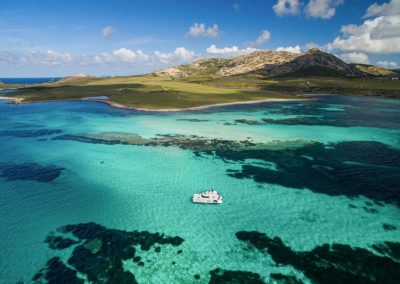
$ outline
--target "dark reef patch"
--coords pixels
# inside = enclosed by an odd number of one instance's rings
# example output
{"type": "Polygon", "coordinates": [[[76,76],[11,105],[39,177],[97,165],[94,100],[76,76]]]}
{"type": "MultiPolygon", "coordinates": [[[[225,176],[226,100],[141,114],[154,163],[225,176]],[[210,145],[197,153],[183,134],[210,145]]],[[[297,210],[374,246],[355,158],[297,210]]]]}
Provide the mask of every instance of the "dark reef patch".
{"type": "Polygon", "coordinates": [[[0,131],[0,136],[8,136],[22,138],[31,138],[45,136],[58,134],[62,133],[62,130],[41,129],[33,130],[24,130],[20,129],[22,130],[4,130],[0,131]]]}
{"type": "Polygon", "coordinates": [[[80,243],[79,241],[73,240],[69,238],[64,238],[60,236],[50,235],[49,234],[45,240],[45,241],[51,249],[61,249],[59,250],[65,249],[73,245],[80,243]]]}
{"type": "Polygon", "coordinates": [[[176,146],[182,149],[187,149],[198,153],[206,151],[213,151],[216,149],[224,149],[228,147],[233,148],[249,147],[257,145],[247,140],[241,141],[234,141],[222,139],[209,139],[193,135],[189,136],[183,135],[162,135],[160,134],[152,138],[144,138],[136,134],[122,133],[105,132],[103,133],[86,134],[78,135],[66,134],[54,137],[53,140],[66,140],[97,144],[113,145],[118,144],[127,145],[150,146],[156,147],[159,146],[165,147],[176,146]]]}
{"type": "Polygon", "coordinates": [[[0,166],[1,177],[5,178],[9,180],[33,180],[41,182],[50,182],[54,180],[59,177],[64,169],[59,167],[50,165],[51,166],[44,166],[34,163],[23,163],[21,164],[4,164],[0,166]]]}
{"type": "Polygon", "coordinates": [[[274,281],[273,283],[280,284],[301,284],[304,283],[300,280],[298,280],[295,276],[280,274],[282,273],[271,273],[270,276],[274,281]]]}
{"type": "MultiPolygon", "coordinates": [[[[400,188],[397,181],[400,176],[400,150],[390,148],[380,142],[361,142],[354,141],[332,144],[327,147],[320,143],[316,143],[293,149],[276,150],[260,149],[251,149],[238,151],[230,149],[218,149],[214,152],[216,156],[228,161],[242,162],[249,158],[272,162],[276,164],[278,171],[255,165],[243,164],[240,170],[227,170],[228,175],[239,179],[250,178],[259,183],[268,183],[282,185],[286,187],[300,189],[307,188],[315,192],[330,195],[343,195],[351,197],[356,197],[362,195],[374,200],[400,205],[400,188]],[[312,156],[313,160],[306,159],[302,156],[312,156]],[[344,161],[355,161],[350,163],[344,161]]],[[[366,207],[369,213],[374,213],[375,209],[366,207]]]]}
{"type": "Polygon", "coordinates": [[[238,119],[233,122],[238,123],[250,125],[258,125],[261,123],[256,120],[246,119],[238,119]]]}
{"type": "Polygon", "coordinates": [[[345,127],[350,126],[358,126],[375,127],[395,129],[399,129],[400,115],[397,105],[384,100],[368,100],[355,97],[345,96],[323,96],[323,100],[310,101],[305,104],[303,103],[282,104],[266,105],[267,115],[272,114],[299,116],[295,118],[287,118],[272,120],[264,119],[269,123],[291,125],[295,125],[299,124],[306,125],[321,125],[345,127]],[[366,116],[366,111],[369,114],[366,116]]]}
{"type": "Polygon", "coordinates": [[[386,231],[393,231],[397,229],[397,227],[391,224],[383,223],[385,224],[382,224],[383,229],[386,231]]]}
{"type": "MultiPolygon", "coordinates": [[[[326,125],[335,126],[339,126],[338,123],[337,124],[335,120],[329,120],[325,118],[319,117],[298,117],[296,118],[275,119],[273,119],[263,118],[262,121],[269,124],[273,124],[292,125],[310,125],[314,126],[321,125],[319,126],[326,125]]],[[[347,125],[341,125],[343,127],[347,125]]]]}
{"type": "MultiPolygon", "coordinates": [[[[365,196],[377,202],[383,202],[392,203],[400,206],[400,188],[398,184],[400,173],[400,150],[392,148],[382,143],[373,141],[352,141],[328,144],[300,140],[287,142],[255,143],[249,140],[236,141],[221,139],[212,139],[191,135],[158,135],[152,138],[144,138],[136,134],[122,133],[96,133],[91,134],[73,135],[68,134],[54,137],[53,140],[69,140],[87,143],[113,145],[117,144],[159,147],[168,147],[173,146],[192,151],[197,158],[206,156],[220,159],[227,163],[242,163],[241,169],[227,169],[227,175],[238,179],[250,178],[259,183],[278,184],[289,188],[302,189],[307,188],[315,192],[334,196],[341,195],[352,197],[365,196]],[[274,167],[267,167],[261,163],[245,163],[246,159],[254,159],[269,164],[273,163],[274,167]]],[[[376,209],[366,207],[366,211],[374,214],[376,209]]]]}
{"type": "Polygon", "coordinates": [[[219,268],[218,268],[211,271],[210,272],[211,277],[209,283],[210,284],[234,283],[253,284],[263,284],[265,283],[259,274],[247,271],[239,271],[223,270],[219,268]]]}
{"type": "Polygon", "coordinates": [[[372,248],[379,253],[385,255],[389,256],[398,261],[400,261],[400,243],[398,243],[386,241],[379,244],[376,244],[372,245],[372,248]]]}
{"type": "Polygon", "coordinates": [[[378,213],[378,210],[374,208],[370,208],[365,206],[361,207],[368,213],[378,213]]]}
{"type": "MultiPolygon", "coordinates": [[[[251,232],[241,231],[236,233],[236,237],[240,240],[252,244],[258,250],[262,251],[266,250],[275,262],[279,265],[289,265],[303,272],[305,276],[316,283],[400,283],[400,262],[386,256],[380,256],[362,248],[354,248],[348,245],[340,244],[326,244],[316,247],[310,251],[296,251],[285,245],[279,237],[270,238],[265,234],[253,231],[251,232]]],[[[399,253],[399,243],[391,243],[389,245],[385,242],[386,250],[378,248],[386,254],[393,257],[399,253]]]]}
{"type": "Polygon", "coordinates": [[[46,267],[42,269],[34,275],[32,279],[34,282],[41,283],[58,284],[62,283],[75,284],[83,284],[85,281],[77,276],[77,271],[69,268],[61,261],[59,257],[53,257],[46,263],[46,267]]]}
{"type": "Polygon", "coordinates": [[[130,259],[138,264],[138,266],[144,266],[144,262],[136,254],[135,246],[139,246],[142,251],[148,251],[153,247],[156,249],[163,245],[169,244],[175,246],[181,245],[184,240],[180,237],[171,237],[156,233],[152,233],[145,231],[134,231],[130,232],[121,230],[110,229],[95,223],[83,223],[75,225],[67,225],[58,229],[58,233],[73,235],[77,240],[68,239],[50,234],[45,241],[51,249],[61,249],[66,248],[73,244],[78,244],[73,250],[72,254],[68,260],[68,265],[75,270],[69,269],[59,258],[49,260],[47,268],[40,270],[34,277],[34,279],[42,279],[41,275],[46,275],[45,278],[49,283],[82,283],[80,282],[50,282],[50,279],[62,279],[64,271],[71,274],[78,272],[87,277],[88,281],[95,283],[137,283],[134,275],[129,271],[124,270],[123,261],[130,259]],[[64,267],[70,270],[60,269],[64,267]],[[50,278],[47,275],[52,275],[50,278]]]}
{"type": "Polygon", "coordinates": [[[54,137],[52,140],[68,140],[81,142],[85,143],[100,144],[110,145],[121,144],[128,144],[118,140],[108,140],[95,138],[89,137],[82,135],[78,135],[64,134],[66,135],[62,135],[54,137]]]}
{"type": "Polygon", "coordinates": [[[196,122],[207,122],[210,120],[204,119],[195,119],[197,118],[189,119],[185,119],[181,118],[183,119],[177,119],[177,121],[181,121],[196,122]]]}

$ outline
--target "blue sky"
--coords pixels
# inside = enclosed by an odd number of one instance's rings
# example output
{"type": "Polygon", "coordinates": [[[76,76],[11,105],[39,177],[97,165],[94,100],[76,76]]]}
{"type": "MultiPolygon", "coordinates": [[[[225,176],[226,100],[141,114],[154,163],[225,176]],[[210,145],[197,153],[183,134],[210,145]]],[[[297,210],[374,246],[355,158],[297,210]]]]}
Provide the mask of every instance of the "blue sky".
{"type": "Polygon", "coordinates": [[[313,46],[331,52],[349,62],[371,63],[398,69],[400,62],[400,0],[373,1],[365,0],[320,0],[186,1],[103,1],[99,0],[71,1],[25,1],[1,1],[0,12],[0,77],[39,76],[65,76],[78,73],[97,75],[121,75],[136,74],[187,62],[204,57],[230,57],[251,52],[257,49],[285,50],[293,52],[304,51],[313,46]]]}

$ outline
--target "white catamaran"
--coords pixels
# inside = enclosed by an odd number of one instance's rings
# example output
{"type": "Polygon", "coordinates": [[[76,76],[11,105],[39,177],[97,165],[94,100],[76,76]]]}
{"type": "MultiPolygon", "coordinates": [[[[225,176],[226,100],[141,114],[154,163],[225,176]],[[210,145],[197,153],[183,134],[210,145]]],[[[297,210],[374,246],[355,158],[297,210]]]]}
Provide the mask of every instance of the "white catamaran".
{"type": "Polygon", "coordinates": [[[222,202],[222,196],[218,194],[218,192],[214,190],[208,190],[208,191],[201,193],[193,194],[193,195],[192,199],[193,203],[215,204],[221,204],[222,202]]]}

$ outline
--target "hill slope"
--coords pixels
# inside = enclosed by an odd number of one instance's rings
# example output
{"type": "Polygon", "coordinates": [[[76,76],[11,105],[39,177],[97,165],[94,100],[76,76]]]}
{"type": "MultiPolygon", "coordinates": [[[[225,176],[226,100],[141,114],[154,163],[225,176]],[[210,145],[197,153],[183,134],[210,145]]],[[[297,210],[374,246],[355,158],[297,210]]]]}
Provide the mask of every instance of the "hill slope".
{"type": "Polygon", "coordinates": [[[160,77],[167,77],[179,79],[198,77],[205,77],[212,78],[248,74],[259,74],[269,76],[280,76],[284,75],[303,76],[337,76],[360,77],[385,77],[396,76],[395,72],[377,66],[360,64],[348,64],[339,58],[329,53],[323,52],[315,48],[313,48],[306,52],[296,53],[292,53],[284,51],[261,50],[248,54],[239,56],[232,59],[212,58],[199,60],[189,64],[169,68],[157,71],[151,74],[160,77]]]}

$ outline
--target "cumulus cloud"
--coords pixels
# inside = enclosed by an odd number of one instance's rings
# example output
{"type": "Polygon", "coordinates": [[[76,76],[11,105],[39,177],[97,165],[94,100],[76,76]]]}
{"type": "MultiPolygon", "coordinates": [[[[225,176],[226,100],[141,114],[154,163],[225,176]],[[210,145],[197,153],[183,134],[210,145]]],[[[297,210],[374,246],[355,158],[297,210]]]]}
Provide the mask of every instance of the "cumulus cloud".
{"type": "Polygon", "coordinates": [[[187,49],[183,47],[179,47],[174,50],[174,52],[168,53],[161,52],[159,51],[155,51],[155,58],[160,62],[164,64],[168,64],[173,63],[177,64],[180,63],[188,62],[192,60],[198,56],[194,51],[187,50],[187,49]]]}
{"type": "Polygon", "coordinates": [[[400,13],[400,0],[392,0],[384,4],[380,5],[376,3],[372,4],[367,10],[366,14],[363,16],[367,18],[375,16],[382,16],[399,15],[400,13]]]}
{"type": "Polygon", "coordinates": [[[4,65],[21,66],[25,65],[38,66],[55,66],[64,64],[68,64],[74,61],[74,57],[69,53],[58,52],[51,50],[46,51],[29,51],[25,52],[5,51],[0,52],[0,64],[4,65]]]}
{"type": "Polygon", "coordinates": [[[112,53],[117,62],[130,63],[146,62],[149,60],[149,56],[145,54],[140,50],[138,50],[135,52],[129,49],[125,48],[121,48],[117,50],[114,50],[112,53]]]}
{"type": "Polygon", "coordinates": [[[280,16],[289,15],[294,15],[298,14],[301,6],[301,4],[299,0],[278,0],[276,4],[272,7],[276,15],[280,16]]]}
{"type": "Polygon", "coordinates": [[[271,36],[270,32],[266,30],[263,30],[256,40],[255,43],[256,45],[260,45],[268,42],[271,36]]]}
{"type": "Polygon", "coordinates": [[[333,42],[329,44],[329,49],[338,49],[342,51],[355,51],[367,53],[382,54],[391,54],[400,53],[400,15],[396,15],[394,16],[382,16],[367,20],[359,26],[350,24],[351,25],[344,25],[341,30],[342,35],[335,38],[333,42]]]}
{"type": "Polygon", "coordinates": [[[197,24],[199,23],[194,23],[189,29],[189,30],[186,34],[186,36],[194,38],[205,37],[216,38],[219,34],[219,28],[217,24],[213,24],[212,26],[208,26],[208,27],[203,23],[197,24]]]}
{"type": "Polygon", "coordinates": [[[310,0],[306,6],[305,9],[305,14],[309,17],[315,18],[328,19],[332,18],[335,14],[336,10],[336,7],[342,4],[343,4],[343,0],[310,0]]]}
{"type": "Polygon", "coordinates": [[[256,48],[249,47],[241,49],[237,46],[227,47],[220,48],[216,47],[217,46],[213,44],[206,49],[206,52],[209,54],[216,55],[224,57],[231,57],[243,54],[247,54],[253,52],[257,50],[256,48]]]}
{"type": "Polygon", "coordinates": [[[107,26],[103,28],[101,33],[103,38],[108,38],[112,35],[114,34],[115,30],[114,28],[110,26],[107,26]]]}
{"type": "Polygon", "coordinates": [[[253,47],[258,46],[264,44],[266,44],[269,40],[271,36],[270,32],[267,30],[262,30],[261,34],[259,35],[255,41],[253,41],[246,43],[246,46],[253,47]]]}
{"type": "Polygon", "coordinates": [[[400,0],[393,0],[381,5],[375,4],[369,6],[365,15],[366,20],[361,25],[350,24],[342,26],[341,31],[341,35],[337,37],[330,43],[326,45],[329,51],[336,50],[347,52],[360,52],[370,54],[400,54],[400,0]]]}
{"type": "Polygon", "coordinates": [[[399,68],[400,66],[399,64],[393,61],[379,61],[378,60],[377,65],[381,66],[385,68],[391,69],[395,68],[399,68]]]}
{"type": "Polygon", "coordinates": [[[300,53],[301,51],[301,49],[299,45],[295,45],[297,46],[280,47],[277,48],[276,51],[284,51],[294,53],[300,53]]]}
{"type": "Polygon", "coordinates": [[[350,53],[346,53],[339,55],[340,58],[345,61],[349,63],[354,63],[369,64],[369,59],[367,54],[360,52],[352,52],[350,53]]]}

